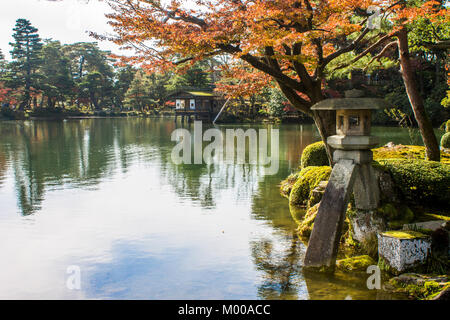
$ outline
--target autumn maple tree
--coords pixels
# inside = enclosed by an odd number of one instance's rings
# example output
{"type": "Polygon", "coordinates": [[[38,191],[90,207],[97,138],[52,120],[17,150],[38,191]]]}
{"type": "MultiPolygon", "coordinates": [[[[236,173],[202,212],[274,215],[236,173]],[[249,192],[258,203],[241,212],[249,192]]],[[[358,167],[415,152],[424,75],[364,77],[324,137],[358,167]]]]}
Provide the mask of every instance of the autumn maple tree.
{"type": "MultiPolygon", "coordinates": [[[[331,0],[325,1],[303,0],[210,0],[185,1],[135,0],[107,0],[115,12],[107,15],[116,34],[111,40],[120,45],[137,50],[135,56],[124,58],[125,62],[135,62],[151,70],[166,70],[172,68],[185,68],[203,59],[218,55],[228,55],[249,65],[265,76],[270,76],[293,106],[313,118],[323,140],[335,133],[335,120],[333,111],[313,111],[310,107],[324,98],[324,81],[333,61],[350,52],[358,52],[365,55],[381,49],[382,55],[387,40],[398,37],[399,47],[403,46],[403,31],[415,17],[425,14],[439,14],[434,1],[425,1],[421,8],[415,5],[409,6],[406,1],[364,0],[331,0]],[[379,8],[385,19],[389,19],[391,26],[390,33],[375,29],[366,23],[370,18],[370,8],[379,8]]],[[[407,78],[410,73],[407,64],[401,63],[407,78]]],[[[407,87],[411,103],[414,90],[407,87]]],[[[327,149],[330,160],[332,150],[327,149]]],[[[427,151],[433,154],[433,150],[427,147],[427,151]]],[[[400,49],[401,55],[406,51],[400,49]]]]}

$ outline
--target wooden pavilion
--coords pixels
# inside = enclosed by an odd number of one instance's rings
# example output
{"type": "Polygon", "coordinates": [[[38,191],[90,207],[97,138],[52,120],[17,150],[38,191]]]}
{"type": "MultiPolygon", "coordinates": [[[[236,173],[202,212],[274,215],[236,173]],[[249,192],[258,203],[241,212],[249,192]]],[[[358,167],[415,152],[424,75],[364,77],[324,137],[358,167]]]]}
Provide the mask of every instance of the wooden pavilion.
{"type": "Polygon", "coordinates": [[[223,98],[211,91],[187,90],[181,90],[169,95],[166,100],[175,102],[175,120],[181,115],[183,122],[186,117],[188,121],[197,120],[203,120],[212,121],[220,110],[224,103],[223,98]]]}

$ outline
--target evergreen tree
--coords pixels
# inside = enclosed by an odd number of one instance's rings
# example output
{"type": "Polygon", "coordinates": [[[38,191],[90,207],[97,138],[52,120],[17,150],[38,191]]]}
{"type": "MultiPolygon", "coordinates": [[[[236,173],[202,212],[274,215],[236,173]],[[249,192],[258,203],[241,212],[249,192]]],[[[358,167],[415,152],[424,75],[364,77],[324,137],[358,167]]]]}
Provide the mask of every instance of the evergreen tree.
{"type": "Polygon", "coordinates": [[[6,62],[5,57],[1,49],[0,50],[0,81],[2,81],[7,69],[7,60],[6,62]]]}
{"type": "Polygon", "coordinates": [[[185,88],[194,88],[198,89],[211,87],[212,83],[208,73],[206,71],[207,68],[209,68],[205,63],[200,62],[195,65],[182,74],[174,74],[171,78],[166,86],[167,91],[176,91],[185,88]]]}
{"type": "Polygon", "coordinates": [[[85,43],[83,42],[65,46],[64,50],[71,63],[70,67],[73,79],[77,87],[75,91],[77,92],[77,104],[79,107],[81,101],[87,102],[97,110],[107,106],[111,106],[115,104],[113,95],[114,83],[114,71],[111,65],[112,60],[109,56],[110,52],[100,50],[97,43],[85,43]]]}
{"type": "Polygon", "coordinates": [[[43,98],[42,102],[44,102],[44,96],[47,100],[47,106],[53,109],[58,101],[64,103],[66,97],[71,94],[73,86],[74,85],[72,79],[69,66],[70,62],[68,58],[63,54],[62,47],[59,41],[46,40],[46,44],[42,49],[42,64],[39,70],[42,75],[41,81],[39,86],[42,90],[43,94],[43,98]]]}
{"type": "Polygon", "coordinates": [[[131,66],[127,66],[125,67],[117,68],[115,73],[114,92],[114,105],[122,110],[124,106],[123,103],[126,94],[134,78],[136,71],[136,69],[131,66]]]}
{"type": "Polygon", "coordinates": [[[150,98],[148,94],[148,83],[149,83],[147,75],[141,70],[136,72],[133,80],[130,85],[125,95],[124,103],[125,107],[133,109],[142,110],[151,103],[150,98]]]}
{"type": "Polygon", "coordinates": [[[31,96],[31,88],[36,87],[38,75],[35,73],[41,63],[41,50],[43,45],[39,37],[37,29],[31,25],[30,21],[23,19],[17,19],[13,37],[15,42],[9,44],[14,48],[10,51],[13,62],[11,63],[12,79],[12,87],[16,89],[20,87],[24,87],[24,94],[20,108],[22,109],[27,105],[29,105],[31,96]]]}

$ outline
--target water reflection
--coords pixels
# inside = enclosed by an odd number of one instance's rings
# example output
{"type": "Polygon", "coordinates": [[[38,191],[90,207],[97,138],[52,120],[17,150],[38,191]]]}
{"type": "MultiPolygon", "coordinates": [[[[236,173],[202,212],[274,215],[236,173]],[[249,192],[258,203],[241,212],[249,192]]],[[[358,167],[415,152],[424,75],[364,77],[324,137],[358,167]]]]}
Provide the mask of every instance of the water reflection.
{"type": "MultiPolygon", "coordinates": [[[[87,119],[83,120],[51,121],[0,122],[0,297],[14,298],[139,298],[147,299],[204,298],[250,298],[273,299],[345,298],[357,282],[357,298],[377,298],[366,290],[360,277],[344,281],[304,275],[301,269],[304,247],[295,234],[296,226],[290,216],[286,200],[279,195],[277,183],[298,167],[300,154],[305,146],[320,139],[313,126],[287,125],[280,126],[280,169],[277,175],[262,175],[259,165],[174,165],[169,158],[174,143],[170,139],[172,131],[179,126],[170,119],[87,119]],[[65,268],[73,263],[81,266],[84,276],[82,292],[69,292],[65,287],[65,268]],[[321,290],[333,283],[339,287],[339,294],[322,294],[321,290]]],[[[231,126],[221,126],[222,131],[231,126]]]]}

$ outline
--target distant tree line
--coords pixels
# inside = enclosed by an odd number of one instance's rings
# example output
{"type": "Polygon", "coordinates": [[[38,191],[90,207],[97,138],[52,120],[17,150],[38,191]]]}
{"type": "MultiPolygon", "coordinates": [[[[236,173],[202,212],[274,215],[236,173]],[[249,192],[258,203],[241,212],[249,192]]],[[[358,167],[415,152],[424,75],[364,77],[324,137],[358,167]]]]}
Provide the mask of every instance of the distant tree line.
{"type": "Polygon", "coordinates": [[[210,76],[205,70],[204,66],[195,66],[183,75],[163,74],[148,74],[141,70],[132,66],[117,65],[117,60],[110,57],[110,52],[100,50],[97,43],[85,43],[63,44],[51,39],[41,40],[37,29],[31,25],[30,21],[23,19],[18,19],[13,30],[14,42],[11,42],[11,61],[6,60],[0,49],[0,104],[5,108],[22,111],[29,109],[60,109],[83,108],[95,111],[105,108],[124,110],[143,110],[162,106],[164,99],[169,92],[185,86],[207,87],[212,85],[210,76]]]}
{"type": "MultiPolygon", "coordinates": [[[[149,73],[135,66],[120,64],[112,57],[110,52],[101,50],[96,43],[83,42],[71,44],[63,44],[51,39],[41,39],[36,28],[27,19],[18,19],[14,28],[10,54],[12,61],[7,61],[0,49],[0,103],[2,110],[33,111],[71,110],[98,111],[105,109],[122,111],[126,110],[145,111],[159,110],[165,107],[166,98],[170,93],[183,88],[215,88],[233,99],[227,111],[232,122],[261,117],[281,118],[297,113],[297,119],[307,120],[308,116],[299,114],[273,81],[261,81],[252,70],[245,74],[240,70],[234,72],[224,57],[223,61],[213,58],[195,63],[183,73],[149,73]]],[[[375,63],[369,64],[371,56],[329,74],[323,88],[324,93],[328,98],[339,97],[344,90],[357,86],[362,87],[376,95],[383,97],[396,107],[397,113],[377,112],[374,119],[376,124],[399,124],[403,126],[412,126],[416,124],[397,63],[392,62],[396,55],[396,50],[390,50],[375,63]]],[[[432,38],[438,33],[441,39],[447,39],[449,31],[445,29],[432,29],[427,23],[417,23],[410,37],[410,43],[416,75],[426,111],[434,126],[438,126],[449,117],[448,62],[448,41],[442,41],[435,45],[426,46],[422,43],[437,43],[432,38]]],[[[344,61],[352,57],[343,56],[344,61]]]]}

